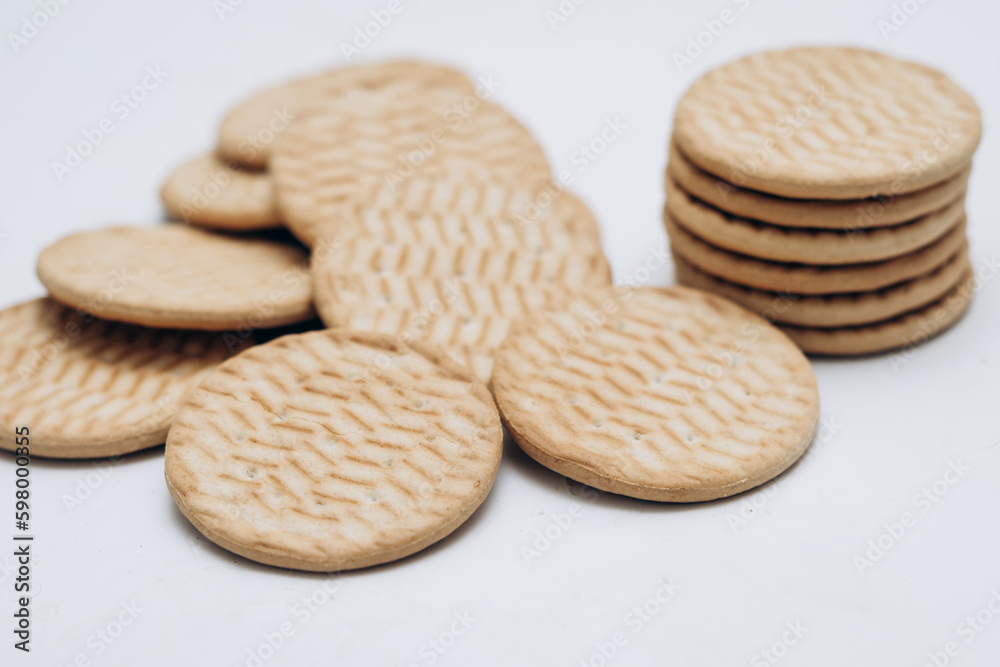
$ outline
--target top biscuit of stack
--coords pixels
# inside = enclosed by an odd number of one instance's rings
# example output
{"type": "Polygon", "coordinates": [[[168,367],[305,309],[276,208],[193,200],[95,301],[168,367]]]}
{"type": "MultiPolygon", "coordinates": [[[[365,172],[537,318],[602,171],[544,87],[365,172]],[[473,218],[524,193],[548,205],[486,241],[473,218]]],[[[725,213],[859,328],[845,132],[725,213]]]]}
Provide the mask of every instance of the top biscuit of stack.
{"type": "Polygon", "coordinates": [[[917,191],[959,174],[967,164],[981,137],[980,113],[973,99],[940,71],[873,52],[853,48],[805,47],[752,55],[709,72],[693,84],[680,101],[675,116],[674,140],[682,153],[698,167],[737,186],[791,198],[850,199],[917,191]]]}

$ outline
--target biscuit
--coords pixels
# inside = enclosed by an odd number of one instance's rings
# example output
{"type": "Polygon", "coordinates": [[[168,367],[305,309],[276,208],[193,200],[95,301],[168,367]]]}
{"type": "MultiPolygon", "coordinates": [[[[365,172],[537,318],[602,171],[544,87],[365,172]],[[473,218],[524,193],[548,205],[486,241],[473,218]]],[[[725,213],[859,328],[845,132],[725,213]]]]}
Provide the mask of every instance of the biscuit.
{"type": "Polygon", "coordinates": [[[117,227],[69,235],[46,248],[38,259],[38,276],[55,300],[103,318],[154,327],[218,330],[267,328],[306,320],[314,316],[307,257],[301,248],[265,240],[217,234],[178,224],[152,227],[117,227]]]}
{"type": "Polygon", "coordinates": [[[905,224],[853,232],[829,230],[781,227],[728,215],[692,197],[668,180],[666,209],[677,224],[696,236],[720,248],[760,259],[818,265],[850,264],[886,260],[910,253],[935,241],[959,224],[964,214],[964,197],[941,210],[905,224]]]}
{"type": "Polygon", "coordinates": [[[674,116],[674,139],[685,156],[698,167],[735,185],[789,198],[824,199],[859,199],[881,195],[899,195],[917,191],[957,176],[967,166],[981,137],[981,116],[975,101],[940,71],[883,54],[855,48],[805,47],[754,54],[708,72],[684,92],[674,116]]]}
{"type": "Polygon", "coordinates": [[[173,172],[161,188],[161,199],[168,214],[175,219],[205,227],[227,231],[248,231],[280,227],[282,223],[277,208],[273,183],[268,172],[238,168],[221,160],[214,154],[208,154],[187,162],[173,172]]]}
{"type": "Polygon", "coordinates": [[[313,285],[317,309],[326,326],[391,334],[403,342],[416,341],[437,345],[470,368],[485,382],[490,376],[493,356],[513,320],[525,314],[558,306],[577,291],[610,286],[610,270],[601,249],[596,223],[583,203],[565,191],[532,219],[513,216],[519,197],[498,195],[504,188],[482,189],[471,185],[453,190],[451,196],[440,201],[410,197],[414,190],[439,193],[441,188],[403,188],[398,204],[378,198],[384,205],[366,210],[352,230],[325,252],[314,254],[313,285]],[[408,210],[409,203],[424,202],[408,210]]]}
{"type": "Polygon", "coordinates": [[[380,189],[399,189],[416,175],[428,179],[458,174],[483,175],[509,183],[535,185],[551,179],[547,158],[529,131],[501,107],[473,96],[446,89],[423,91],[408,83],[396,83],[374,91],[356,90],[302,113],[282,136],[272,152],[271,167],[277,189],[279,208],[291,232],[308,245],[314,245],[318,239],[340,235],[356,210],[370,203],[380,189]]]}
{"type": "Polygon", "coordinates": [[[258,169],[266,167],[275,141],[294,119],[312,103],[336,98],[346,91],[362,89],[372,90],[396,82],[413,82],[418,88],[447,87],[461,94],[473,94],[476,88],[462,72],[446,67],[413,61],[389,61],[340,68],[317,75],[296,80],[260,92],[238,105],[225,116],[220,124],[217,150],[223,160],[258,169]]]}
{"type": "Polygon", "coordinates": [[[463,523],[483,501],[493,485],[501,459],[502,431],[489,391],[466,370],[435,348],[401,344],[378,334],[343,331],[322,331],[284,337],[250,349],[220,366],[188,397],[167,439],[165,469],[167,487],[181,511],[207,538],[229,551],[261,563],[309,571],[337,571],[365,567],[406,557],[445,537],[463,523]]]}
{"type": "Polygon", "coordinates": [[[14,450],[18,428],[28,427],[32,455],[68,459],[115,456],[162,444],[176,413],[189,391],[208,373],[231,354],[223,334],[153,329],[105,321],[66,308],[49,299],[37,299],[0,311],[0,449],[14,450]]]}
{"type": "Polygon", "coordinates": [[[699,270],[678,256],[674,257],[677,282],[686,286],[704,290],[726,298],[772,321],[809,327],[839,327],[866,324],[887,320],[924,306],[941,298],[955,287],[970,269],[967,253],[967,246],[963,248],[939,268],[923,276],[881,290],[817,296],[809,296],[761,291],[716,278],[699,270]]]}
{"type": "Polygon", "coordinates": [[[916,310],[886,321],[862,326],[838,328],[813,328],[782,325],[781,329],[807,354],[837,356],[871,354],[902,348],[914,347],[939,334],[959,321],[969,307],[974,290],[974,278],[971,269],[963,277],[960,284],[939,300],[916,310]]]}
{"type": "Polygon", "coordinates": [[[917,218],[940,209],[962,197],[965,193],[971,170],[971,163],[955,177],[909,194],[875,198],[842,200],[804,199],[789,199],[739,187],[723,181],[691,164],[671,142],[667,174],[682,189],[713,207],[737,216],[753,219],[780,226],[837,229],[848,231],[895,225],[917,218]]]}
{"type": "Polygon", "coordinates": [[[609,492],[657,501],[692,502],[726,497],[760,485],[788,468],[806,450],[815,432],[819,415],[818,388],[808,361],[789,339],[766,321],[720,297],[687,288],[639,288],[619,287],[577,298],[569,307],[520,320],[498,351],[491,385],[503,422],[519,446],[539,463],[570,478],[609,492]]]}
{"type": "Polygon", "coordinates": [[[719,278],[758,289],[812,295],[865,291],[878,289],[916,278],[934,270],[957,252],[965,242],[965,217],[959,224],[940,239],[925,247],[894,259],[871,263],[823,266],[813,266],[802,264],[786,264],[757,259],[719,249],[687,232],[666,215],[664,219],[673,252],[704,272],[719,278]]]}

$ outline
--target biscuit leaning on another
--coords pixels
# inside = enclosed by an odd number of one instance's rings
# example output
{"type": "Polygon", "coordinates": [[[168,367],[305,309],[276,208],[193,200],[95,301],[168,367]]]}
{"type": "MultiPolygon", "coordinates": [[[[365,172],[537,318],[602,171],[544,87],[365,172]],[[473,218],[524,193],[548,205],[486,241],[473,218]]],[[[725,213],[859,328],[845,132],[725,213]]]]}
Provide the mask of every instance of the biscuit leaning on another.
{"type": "Polygon", "coordinates": [[[623,286],[578,298],[565,308],[527,318],[516,324],[498,352],[490,384],[503,420],[517,444],[536,461],[561,474],[603,490],[648,500],[690,502],[726,497],[760,485],[781,473],[801,456],[813,438],[820,415],[816,379],[806,358],[784,334],[761,318],[720,297],[687,288],[632,288],[623,286]]]}

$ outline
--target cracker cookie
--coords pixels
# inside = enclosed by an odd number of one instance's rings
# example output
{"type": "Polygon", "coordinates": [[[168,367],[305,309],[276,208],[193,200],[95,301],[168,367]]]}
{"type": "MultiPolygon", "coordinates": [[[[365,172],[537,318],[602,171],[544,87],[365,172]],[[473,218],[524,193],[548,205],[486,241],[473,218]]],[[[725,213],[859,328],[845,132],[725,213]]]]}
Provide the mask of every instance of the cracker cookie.
{"type": "Polygon", "coordinates": [[[533,218],[518,218],[498,202],[517,202],[518,197],[462,197],[459,192],[480,191],[477,186],[455,190],[456,196],[431,206],[431,199],[418,209],[406,210],[408,187],[400,204],[366,210],[354,229],[326,252],[314,255],[313,280],[317,309],[327,326],[388,333],[403,341],[415,340],[437,345],[474,370],[483,381],[489,379],[494,354],[513,320],[525,314],[558,306],[574,292],[611,285],[610,271],[596,234],[596,223],[584,205],[566,191],[533,218]]]}
{"type": "Polygon", "coordinates": [[[218,151],[222,159],[249,167],[260,168],[266,167],[274,142],[295,118],[312,103],[336,98],[348,90],[363,89],[372,90],[395,82],[406,81],[418,84],[418,88],[447,87],[464,94],[474,94],[474,85],[464,74],[451,68],[419,62],[403,61],[391,61],[345,67],[300,79],[260,92],[237,106],[225,116],[219,128],[218,151]]]}
{"type": "Polygon", "coordinates": [[[600,489],[644,499],[680,502],[702,501],[729,496],[762,484],[788,468],[804,451],[814,436],[819,416],[818,389],[809,363],[795,345],[766,321],[720,297],[685,288],[617,288],[578,299],[565,309],[528,318],[516,324],[498,352],[491,385],[504,423],[519,446],[535,460],[557,472],[600,489]]]}
{"type": "Polygon", "coordinates": [[[177,223],[154,227],[118,227],[69,235],[42,251],[38,261],[38,276],[55,300],[103,318],[157,327],[217,330],[267,328],[306,320],[314,316],[306,255],[300,248],[270,241],[214,234],[177,223]]]}
{"type": "Polygon", "coordinates": [[[175,415],[190,390],[231,353],[221,334],[152,329],[100,320],[66,308],[49,299],[38,299],[0,311],[0,449],[14,450],[18,428],[30,428],[31,453],[38,456],[75,459],[119,455],[162,444],[175,415]]]}
{"type": "Polygon", "coordinates": [[[895,196],[891,195],[875,198],[846,200],[790,199],[738,187],[720,179],[694,166],[671,142],[667,174],[683,190],[714,207],[734,215],[764,221],[773,225],[844,230],[848,231],[896,225],[922,216],[940,209],[962,197],[965,193],[971,171],[971,163],[955,177],[913,193],[895,196]]]}
{"type": "Polygon", "coordinates": [[[706,273],[719,278],[758,289],[810,295],[816,295],[875,290],[919,277],[939,267],[957,252],[965,243],[965,218],[942,238],[923,248],[900,257],[880,262],[829,266],[813,266],[802,264],[785,264],[761,260],[719,249],[689,233],[675,223],[668,214],[664,219],[673,252],[706,273]]]}
{"type": "Polygon", "coordinates": [[[675,113],[674,138],[680,150],[699,168],[738,186],[791,198],[852,199],[912,193],[956,176],[969,162],[982,134],[980,112],[972,98],[938,70],[877,53],[855,48],[805,47],[751,55],[706,73],[682,96],[675,113]]]}
{"type": "Polygon", "coordinates": [[[942,298],[919,309],[887,321],[862,326],[838,328],[813,328],[782,325],[781,329],[807,354],[836,356],[870,354],[902,348],[912,348],[941,333],[959,321],[969,307],[974,290],[974,277],[971,269],[963,277],[960,284],[942,298]]]}
{"type": "Polygon", "coordinates": [[[239,354],[205,379],[184,405],[167,439],[166,482],[180,510],[206,537],[226,549],[261,563],[310,571],[337,571],[371,566],[405,557],[445,537],[463,523],[484,500],[495,480],[502,452],[502,430],[490,394],[470,373],[437,349],[401,344],[378,334],[323,330],[279,339],[239,354]]]}
{"type": "Polygon", "coordinates": [[[355,90],[301,114],[275,146],[271,161],[281,211],[287,225],[306,245],[314,245],[319,238],[339,236],[357,209],[369,204],[379,190],[401,188],[413,177],[432,179],[465,174],[492,177],[508,183],[535,185],[551,179],[548,161],[530,132],[501,107],[474,96],[443,89],[419,92],[413,84],[398,83],[373,91],[355,90]]]}
{"type": "Polygon", "coordinates": [[[282,223],[277,208],[273,183],[268,172],[257,170],[245,170],[223,161],[214,154],[209,154],[185,163],[171,174],[161,189],[161,199],[169,215],[176,219],[206,227],[227,231],[247,231],[280,227],[282,223]]]}
{"type": "Polygon", "coordinates": [[[809,296],[761,291],[719,279],[701,271],[678,256],[674,256],[677,282],[680,284],[714,293],[729,299],[751,311],[777,322],[809,327],[843,327],[883,321],[922,307],[941,298],[955,287],[970,269],[966,246],[940,267],[923,276],[882,290],[818,296],[809,296]]]}
{"type": "Polygon", "coordinates": [[[941,210],[905,224],[854,232],[830,230],[781,227],[728,215],[692,197],[668,180],[666,209],[677,224],[698,237],[720,248],[762,259],[818,265],[850,264],[876,261],[899,257],[930,244],[958,225],[964,216],[964,197],[941,210]]]}

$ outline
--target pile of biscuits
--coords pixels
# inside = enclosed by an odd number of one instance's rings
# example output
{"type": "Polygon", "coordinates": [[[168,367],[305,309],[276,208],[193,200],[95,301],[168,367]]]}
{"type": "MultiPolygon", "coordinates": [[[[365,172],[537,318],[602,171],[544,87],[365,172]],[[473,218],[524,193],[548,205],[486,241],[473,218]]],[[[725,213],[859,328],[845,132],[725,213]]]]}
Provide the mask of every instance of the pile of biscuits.
{"type": "Polygon", "coordinates": [[[65,458],[117,455],[165,443],[166,486],[180,510],[203,535],[225,549],[262,563],[305,570],[336,571],[384,563],[414,553],[452,533],[482,504],[501,470],[504,428],[527,455],[549,469],[605,491],[654,501],[691,502],[727,497],[762,484],[789,468],[811,444],[819,419],[819,389],[804,352],[850,354],[888,349],[940,330],[959,317],[971,295],[962,201],[981,122],[975,104],[940,73],[879,55],[846,49],[798,49],[750,57],[708,74],[689,90],[678,107],[667,177],[667,222],[680,283],[702,289],[613,286],[597,223],[585,205],[553,179],[545,155],[529,131],[489,97],[490,87],[448,67],[399,61],[341,68],[264,91],[236,107],[223,121],[216,150],[175,170],[160,191],[167,212],[185,224],[89,231],[57,241],[39,257],[38,274],[51,296],[0,311],[0,448],[13,449],[20,428],[30,427],[33,454],[65,458]]]}
{"type": "Polygon", "coordinates": [[[676,109],[666,180],[665,226],[670,237],[678,282],[722,295],[775,322],[807,353],[838,355],[866,354],[916,344],[953,324],[967,309],[973,290],[965,231],[964,202],[973,153],[981,137],[981,117],[974,100],[940,71],[861,49],[807,47],[752,55],[706,73],[686,91],[676,109]]]}

